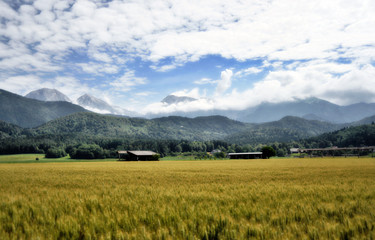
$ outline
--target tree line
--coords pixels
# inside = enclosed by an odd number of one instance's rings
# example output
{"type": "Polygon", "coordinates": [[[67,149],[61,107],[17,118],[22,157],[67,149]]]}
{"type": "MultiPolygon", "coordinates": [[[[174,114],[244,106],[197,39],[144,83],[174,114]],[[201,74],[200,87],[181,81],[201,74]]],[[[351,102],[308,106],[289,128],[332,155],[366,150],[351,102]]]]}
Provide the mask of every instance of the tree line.
{"type": "Polygon", "coordinates": [[[110,158],[117,157],[116,151],[121,150],[150,150],[159,153],[161,157],[168,156],[176,156],[180,154],[189,154],[204,158],[204,153],[211,152],[216,149],[223,153],[232,153],[261,151],[265,145],[272,147],[275,151],[275,155],[282,157],[288,155],[290,148],[320,148],[336,146],[341,147],[346,147],[375,146],[375,124],[355,127],[349,127],[336,131],[311,138],[306,139],[302,139],[298,141],[243,144],[236,144],[221,140],[200,141],[178,140],[159,140],[106,137],[100,137],[92,135],[66,134],[50,134],[31,136],[26,134],[15,137],[8,137],[0,139],[0,154],[41,153],[45,153],[47,157],[61,157],[69,155],[72,158],[82,158],[86,159],[103,158],[110,158]]]}

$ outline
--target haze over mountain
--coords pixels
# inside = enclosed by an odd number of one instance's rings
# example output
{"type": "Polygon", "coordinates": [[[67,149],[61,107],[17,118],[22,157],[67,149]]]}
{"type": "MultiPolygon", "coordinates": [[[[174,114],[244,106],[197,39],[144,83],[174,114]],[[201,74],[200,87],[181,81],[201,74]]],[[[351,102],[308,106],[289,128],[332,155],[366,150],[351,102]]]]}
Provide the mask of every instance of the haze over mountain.
{"type": "Polygon", "coordinates": [[[71,100],[65,95],[59,91],[55,89],[43,88],[31,92],[26,95],[25,96],[25,97],[34,99],[42,101],[62,101],[71,102],[71,100]]]}

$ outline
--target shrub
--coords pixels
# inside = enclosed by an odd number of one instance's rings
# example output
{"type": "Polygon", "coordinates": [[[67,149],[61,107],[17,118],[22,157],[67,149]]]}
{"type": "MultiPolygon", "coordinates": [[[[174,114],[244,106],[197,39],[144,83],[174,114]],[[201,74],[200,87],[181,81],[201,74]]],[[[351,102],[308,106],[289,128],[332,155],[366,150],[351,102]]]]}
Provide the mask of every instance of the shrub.
{"type": "Polygon", "coordinates": [[[76,159],[102,159],[106,158],[106,154],[103,149],[99,145],[93,144],[81,144],[83,145],[79,145],[78,148],[70,148],[69,151],[70,157],[76,159]]]}
{"type": "Polygon", "coordinates": [[[46,158],[58,158],[65,157],[67,154],[64,149],[56,147],[52,147],[48,149],[45,155],[46,158]]]}

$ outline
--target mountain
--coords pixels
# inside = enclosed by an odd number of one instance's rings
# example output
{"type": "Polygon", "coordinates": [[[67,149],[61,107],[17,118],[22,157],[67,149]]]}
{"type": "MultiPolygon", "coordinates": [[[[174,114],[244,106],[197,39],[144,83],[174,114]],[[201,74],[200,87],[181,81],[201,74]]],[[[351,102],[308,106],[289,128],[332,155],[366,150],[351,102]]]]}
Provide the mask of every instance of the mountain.
{"type": "Polygon", "coordinates": [[[301,118],[297,117],[287,116],[278,121],[270,122],[261,124],[257,124],[250,128],[245,131],[236,133],[226,137],[225,140],[232,143],[245,144],[263,144],[275,142],[285,142],[303,139],[318,135],[324,133],[333,131],[341,128],[347,125],[342,124],[335,124],[314,120],[308,120],[301,118]]]}
{"type": "Polygon", "coordinates": [[[91,110],[95,112],[102,113],[115,113],[116,111],[113,107],[106,102],[100,99],[90,95],[86,94],[83,95],[77,99],[77,103],[81,106],[87,109],[91,110]]]}
{"type": "Polygon", "coordinates": [[[71,100],[65,95],[59,91],[55,89],[41,88],[43,89],[36,90],[29,93],[25,96],[25,97],[42,101],[62,101],[71,102],[71,100]]]}
{"type": "Polygon", "coordinates": [[[182,102],[189,102],[197,100],[197,99],[185,96],[178,96],[172,95],[168,95],[168,96],[164,98],[161,102],[169,104],[176,104],[182,102]]]}
{"type": "Polygon", "coordinates": [[[88,110],[68,102],[61,101],[55,102],[45,102],[25,97],[0,89],[0,120],[10,123],[15,124],[21,127],[28,128],[35,127],[57,118],[78,112],[84,112],[88,110]]]}

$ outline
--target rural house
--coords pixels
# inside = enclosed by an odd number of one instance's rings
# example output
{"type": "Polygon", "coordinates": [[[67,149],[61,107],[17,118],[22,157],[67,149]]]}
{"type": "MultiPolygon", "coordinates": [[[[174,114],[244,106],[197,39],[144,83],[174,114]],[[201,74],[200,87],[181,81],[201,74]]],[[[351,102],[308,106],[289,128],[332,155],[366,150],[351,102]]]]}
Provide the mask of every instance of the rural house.
{"type": "Polygon", "coordinates": [[[158,161],[159,159],[159,158],[155,156],[159,156],[159,154],[152,151],[118,151],[119,161],[121,158],[129,161],[158,161]]]}

